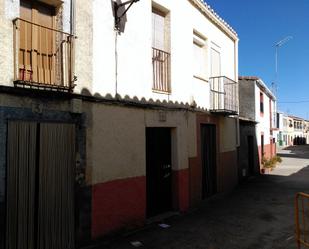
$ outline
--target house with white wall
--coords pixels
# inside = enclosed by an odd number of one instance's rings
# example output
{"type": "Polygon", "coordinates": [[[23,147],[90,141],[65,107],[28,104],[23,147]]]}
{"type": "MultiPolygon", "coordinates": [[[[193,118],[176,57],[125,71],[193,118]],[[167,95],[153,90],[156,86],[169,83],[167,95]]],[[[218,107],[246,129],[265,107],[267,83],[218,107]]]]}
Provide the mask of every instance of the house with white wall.
{"type": "Polygon", "coordinates": [[[289,116],[290,120],[292,120],[293,127],[293,131],[291,136],[292,138],[292,143],[293,145],[297,145],[304,144],[305,142],[304,130],[304,126],[305,122],[303,118],[298,117],[290,115],[289,116]]]}
{"type": "Polygon", "coordinates": [[[277,117],[281,119],[279,121],[281,125],[279,129],[279,135],[280,135],[278,139],[280,139],[279,146],[288,146],[300,144],[304,144],[308,143],[308,122],[302,118],[289,115],[282,113],[277,117]]]}
{"type": "Polygon", "coordinates": [[[13,248],[15,243],[30,244],[36,237],[41,244],[47,238],[57,242],[62,249],[80,246],[92,240],[126,227],[133,228],[143,225],[149,218],[172,211],[185,212],[210,196],[231,190],[238,182],[237,151],[239,144],[238,118],[238,37],[235,31],[205,3],[199,0],[165,0],[130,2],[112,1],[52,0],[33,1],[23,0],[0,0],[0,43],[7,57],[0,57],[0,138],[0,248],[13,248]],[[46,223],[46,217],[56,217],[55,213],[61,214],[65,219],[52,219],[46,223]],[[22,228],[28,227],[33,232],[25,234],[22,228]],[[39,222],[42,232],[38,233],[35,222],[39,222]],[[21,221],[25,211],[31,214],[21,221]],[[17,229],[22,234],[16,238],[17,229]],[[17,202],[14,196],[21,196],[17,202]]]}
{"type": "Polygon", "coordinates": [[[261,79],[257,77],[247,76],[239,76],[239,88],[248,93],[247,95],[244,94],[240,95],[239,101],[240,103],[240,108],[244,110],[241,116],[250,118],[256,122],[256,140],[255,142],[258,148],[258,152],[260,165],[263,157],[268,158],[268,159],[272,157],[276,154],[276,142],[274,134],[274,130],[277,130],[276,126],[276,119],[274,119],[276,112],[276,98],[266,85],[261,79]],[[242,106],[246,106],[245,108],[242,106]]]}
{"type": "Polygon", "coordinates": [[[306,144],[309,144],[309,122],[308,120],[304,120],[304,123],[303,130],[306,144]]]}
{"type": "MultiPolygon", "coordinates": [[[[238,37],[233,29],[202,1],[141,1],[134,5],[127,14],[126,21],[122,23],[119,32],[114,31],[113,11],[109,2],[94,1],[93,58],[94,64],[92,94],[108,95],[144,103],[145,107],[133,111],[132,108],[109,106],[109,112],[98,106],[96,116],[101,118],[97,130],[105,133],[108,148],[101,147],[100,153],[94,154],[94,163],[105,161],[92,168],[93,200],[93,236],[97,237],[120,227],[130,219],[141,223],[146,219],[170,210],[185,211],[199,203],[203,199],[232,188],[237,182],[237,157],[236,148],[238,144],[237,122],[238,106],[238,86],[237,81],[238,67],[238,37]],[[128,164],[128,160],[132,160],[132,151],[127,151],[121,156],[115,159],[113,155],[106,156],[106,150],[124,151],[123,145],[119,144],[119,140],[134,142],[134,161],[128,164]],[[161,183],[162,179],[154,179],[154,175],[161,171],[160,167],[166,167],[169,177],[161,183]],[[159,135],[166,144],[158,145],[162,150],[149,149],[152,144],[161,142],[151,141],[159,135]],[[165,155],[167,162],[158,162],[154,166],[149,158],[158,157],[165,155]],[[121,191],[124,183],[133,191],[129,193],[121,191]],[[110,195],[118,195],[122,201],[106,198],[110,195]],[[167,194],[162,198],[157,189],[167,194]],[[157,110],[145,108],[155,105],[157,110]],[[124,115],[126,122],[121,122],[124,115]],[[113,186],[112,191],[106,186],[113,186]],[[133,209],[125,210],[123,206],[133,209]],[[116,120],[122,123],[116,125],[116,120]],[[135,202],[138,195],[139,201],[135,202]],[[127,129],[127,133],[122,130],[127,129]]],[[[99,147],[102,138],[98,137],[93,140],[99,147]]]]}
{"type": "Polygon", "coordinates": [[[291,130],[293,127],[292,123],[294,122],[290,119],[289,119],[288,115],[282,112],[277,112],[277,128],[279,129],[279,133],[277,135],[277,146],[284,146],[282,147],[289,146],[291,143],[291,139],[290,137],[292,132],[291,130]]]}

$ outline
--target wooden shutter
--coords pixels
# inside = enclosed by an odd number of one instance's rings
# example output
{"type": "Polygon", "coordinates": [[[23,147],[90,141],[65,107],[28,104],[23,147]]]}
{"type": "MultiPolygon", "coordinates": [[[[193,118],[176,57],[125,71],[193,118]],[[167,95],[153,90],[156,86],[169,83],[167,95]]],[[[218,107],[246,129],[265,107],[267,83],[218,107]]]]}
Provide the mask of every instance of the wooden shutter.
{"type": "Polygon", "coordinates": [[[56,38],[55,31],[50,30],[55,28],[55,15],[56,11],[54,7],[35,1],[31,1],[21,0],[20,7],[20,17],[28,22],[21,21],[20,28],[20,53],[19,58],[20,80],[28,81],[45,84],[55,84],[56,38]]]}
{"type": "Polygon", "coordinates": [[[165,51],[167,50],[165,44],[165,19],[164,15],[157,11],[153,10],[152,15],[152,45],[154,48],[159,49],[163,51],[165,51]]]}

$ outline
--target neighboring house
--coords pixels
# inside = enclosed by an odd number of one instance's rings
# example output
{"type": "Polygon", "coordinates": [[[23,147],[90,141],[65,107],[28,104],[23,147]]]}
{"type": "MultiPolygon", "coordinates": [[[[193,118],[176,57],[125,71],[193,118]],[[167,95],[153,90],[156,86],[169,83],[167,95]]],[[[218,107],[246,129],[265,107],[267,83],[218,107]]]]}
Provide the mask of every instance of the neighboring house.
{"type": "Polygon", "coordinates": [[[256,119],[255,92],[255,85],[245,82],[245,83],[240,80],[239,83],[239,125],[240,135],[239,160],[239,168],[238,172],[239,180],[241,181],[251,176],[257,175],[260,171],[260,167],[259,163],[260,161],[259,156],[259,152],[257,140],[256,127],[257,123],[256,119]]]}
{"type": "Polygon", "coordinates": [[[284,113],[277,111],[276,123],[277,133],[276,142],[277,146],[281,146],[279,147],[285,146],[283,130],[284,128],[284,113]]]}
{"type": "Polygon", "coordinates": [[[80,246],[96,238],[125,227],[132,228],[143,225],[148,218],[171,211],[184,212],[198,204],[202,200],[215,194],[231,190],[238,183],[237,148],[239,144],[238,116],[238,37],[234,30],[208,6],[199,0],[162,0],[137,2],[122,18],[123,6],[115,13],[116,4],[110,1],[55,0],[29,1],[0,0],[0,44],[6,56],[0,58],[0,229],[0,248],[16,248],[15,244],[21,244],[30,249],[35,240],[41,249],[50,248],[43,245],[52,241],[61,248],[72,248],[80,246]],[[118,28],[115,32],[115,18],[118,28]]]}
{"type": "Polygon", "coordinates": [[[309,122],[308,120],[304,120],[303,132],[304,134],[306,144],[309,144],[309,122]]]}
{"type": "Polygon", "coordinates": [[[293,145],[294,133],[294,127],[293,118],[292,118],[288,116],[286,117],[287,123],[287,131],[286,129],[287,138],[286,142],[288,146],[293,145]]]}
{"type": "Polygon", "coordinates": [[[81,106],[81,89],[92,85],[91,72],[91,17],[90,13],[92,6],[91,1],[51,0],[38,1],[24,0],[0,0],[0,44],[2,55],[0,59],[0,205],[0,248],[52,248],[54,244],[59,248],[74,248],[89,238],[91,220],[85,211],[91,209],[91,187],[86,184],[84,178],[87,168],[90,149],[85,134],[89,132],[90,108],[81,106]],[[77,82],[75,76],[79,76],[77,82]],[[77,41],[75,35],[79,36],[77,41]]]}
{"type": "MultiPolygon", "coordinates": [[[[240,118],[246,119],[251,121],[251,132],[247,136],[254,136],[251,138],[254,144],[250,154],[254,157],[250,162],[255,162],[257,153],[260,164],[263,156],[267,158],[273,157],[276,153],[276,144],[274,134],[273,136],[274,130],[277,130],[275,116],[276,118],[276,98],[261,79],[257,77],[241,76],[239,78],[239,86],[240,118]],[[256,123],[255,130],[255,137],[253,134],[253,127],[252,122],[256,123]],[[256,146],[258,150],[256,154],[256,146]]],[[[254,163],[254,166],[250,165],[248,166],[252,172],[256,172],[256,167],[254,163]]],[[[244,144],[244,146],[239,149],[242,150],[249,146],[249,137],[248,139],[248,144],[244,144]]],[[[241,164],[240,167],[244,167],[241,164]]]]}
{"type": "Polygon", "coordinates": [[[89,178],[93,186],[92,205],[93,214],[92,237],[98,237],[127,225],[137,225],[154,216],[171,211],[185,211],[198,204],[201,200],[220,192],[227,191],[237,184],[237,169],[238,121],[236,117],[238,113],[238,85],[237,81],[238,65],[238,39],[236,33],[206,5],[202,1],[192,0],[158,0],[156,1],[141,1],[134,5],[128,13],[126,22],[120,24],[120,34],[115,34],[113,15],[109,1],[94,1],[94,31],[93,58],[94,62],[92,94],[105,96],[117,94],[119,99],[124,98],[130,103],[139,103],[132,107],[128,104],[118,105],[96,105],[92,114],[98,125],[91,145],[99,151],[93,155],[92,166],[89,178]],[[118,151],[123,151],[120,155],[114,154],[118,151]],[[96,136],[101,132],[105,137],[96,136]],[[113,66],[117,62],[117,72],[113,66]],[[107,144],[101,146],[103,139],[107,144]],[[113,197],[118,196],[122,201],[113,197]]]}
{"type": "Polygon", "coordinates": [[[293,145],[297,145],[306,143],[305,142],[304,131],[304,119],[299,117],[293,116],[289,116],[289,117],[292,121],[293,127],[292,140],[293,145]]]}
{"type": "Polygon", "coordinates": [[[280,128],[280,132],[282,140],[282,146],[288,146],[302,144],[306,144],[308,141],[308,121],[307,121],[302,118],[297,117],[290,115],[282,114],[281,113],[280,118],[282,121],[282,128],[280,128]]]}
{"type": "Polygon", "coordinates": [[[291,123],[287,115],[283,113],[277,113],[279,114],[278,116],[280,125],[279,128],[279,137],[280,135],[279,142],[279,146],[289,146],[290,144],[290,131],[291,127],[289,126],[292,124],[292,120],[291,123]]]}

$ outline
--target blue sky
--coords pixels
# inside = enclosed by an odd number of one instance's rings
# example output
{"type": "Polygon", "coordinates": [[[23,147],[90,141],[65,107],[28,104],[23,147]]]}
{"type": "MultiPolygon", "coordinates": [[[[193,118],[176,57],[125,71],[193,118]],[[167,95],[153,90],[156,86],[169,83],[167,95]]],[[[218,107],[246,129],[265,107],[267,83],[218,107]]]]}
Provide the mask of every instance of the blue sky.
{"type": "Polygon", "coordinates": [[[270,87],[275,78],[275,49],[274,44],[287,36],[291,36],[294,38],[279,48],[278,67],[278,109],[284,112],[309,119],[309,0],[205,0],[209,5],[225,20],[236,30],[240,39],[239,48],[239,75],[259,76],[270,87]],[[308,101],[299,103],[282,103],[285,102],[295,102],[299,101],[308,101]]]}

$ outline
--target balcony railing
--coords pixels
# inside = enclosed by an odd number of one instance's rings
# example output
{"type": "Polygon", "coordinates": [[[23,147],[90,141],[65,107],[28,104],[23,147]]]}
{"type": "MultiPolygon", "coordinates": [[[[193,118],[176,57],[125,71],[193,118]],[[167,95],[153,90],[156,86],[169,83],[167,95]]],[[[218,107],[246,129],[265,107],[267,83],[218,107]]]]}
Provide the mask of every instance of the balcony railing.
{"type": "Polygon", "coordinates": [[[14,82],[16,86],[20,86],[34,88],[44,88],[71,92],[74,87],[74,41],[75,37],[71,34],[47,27],[18,18],[13,21],[14,29],[14,68],[15,72],[14,77],[14,82]]]}
{"type": "Polygon", "coordinates": [[[210,80],[210,108],[211,112],[215,112],[220,113],[227,115],[234,115],[238,113],[238,83],[224,76],[220,76],[216,77],[211,77],[210,80]]]}
{"type": "Polygon", "coordinates": [[[164,51],[154,48],[152,48],[152,54],[153,74],[153,90],[162,92],[169,93],[171,92],[170,81],[170,54],[164,51]]]}

